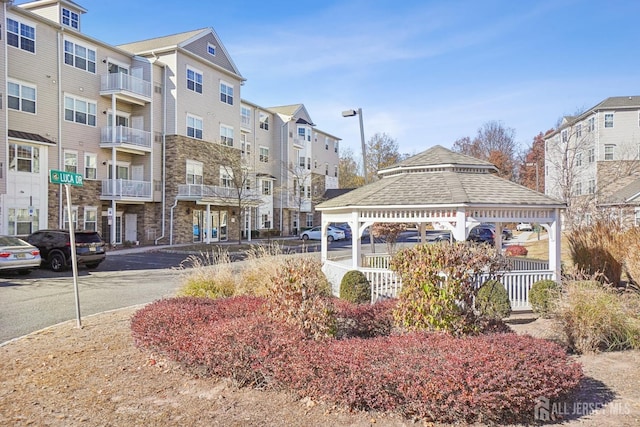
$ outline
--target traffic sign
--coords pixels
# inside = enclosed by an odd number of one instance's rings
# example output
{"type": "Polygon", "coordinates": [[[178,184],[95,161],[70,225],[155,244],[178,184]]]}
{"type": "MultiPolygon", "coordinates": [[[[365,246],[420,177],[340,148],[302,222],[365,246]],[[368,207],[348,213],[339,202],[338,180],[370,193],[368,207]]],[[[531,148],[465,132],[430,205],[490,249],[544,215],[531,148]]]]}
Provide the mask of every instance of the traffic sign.
{"type": "Polygon", "coordinates": [[[81,174],[73,173],[64,171],[54,170],[50,170],[50,182],[54,184],[67,184],[75,186],[83,186],[83,178],[81,174]]]}

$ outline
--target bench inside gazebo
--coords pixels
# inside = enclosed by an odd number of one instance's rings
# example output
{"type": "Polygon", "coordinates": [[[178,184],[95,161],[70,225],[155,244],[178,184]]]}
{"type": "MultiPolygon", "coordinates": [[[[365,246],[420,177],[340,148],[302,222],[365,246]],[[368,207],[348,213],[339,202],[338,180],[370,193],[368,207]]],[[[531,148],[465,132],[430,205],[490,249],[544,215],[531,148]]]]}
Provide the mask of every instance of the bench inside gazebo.
{"type": "Polygon", "coordinates": [[[495,249],[502,250],[502,224],[525,222],[537,223],[547,231],[549,260],[545,262],[514,257],[511,270],[502,272],[500,280],[508,291],[513,310],[530,310],[528,295],[532,284],[541,279],[560,280],[561,211],[566,205],[562,202],[498,176],[496,167],[491,163],[452,151],[440,146],[434,147],[379,172],[379,180],[319,204],[316,209],[322,212],[321,257],[324,271],[332,286],[334,294],[338,295],[341,279],[348,270],[359,270],[365,274],[371,285],[373,303],[380,298],[397,296],[402,284],[400,278],[388,268],[384,255],[370,256],[361,238],[364,231],[375,223],[415,223],[420,232],[420,242],[426,243],[426,229],[429,224],[448,230],[456,241],[465,241],[472,227],[484,223],[495,224],[495,249]],[[351,256],[344,259],[328,259],[327,227],[330,223],[349,223],[352,231],[351,256]]]}

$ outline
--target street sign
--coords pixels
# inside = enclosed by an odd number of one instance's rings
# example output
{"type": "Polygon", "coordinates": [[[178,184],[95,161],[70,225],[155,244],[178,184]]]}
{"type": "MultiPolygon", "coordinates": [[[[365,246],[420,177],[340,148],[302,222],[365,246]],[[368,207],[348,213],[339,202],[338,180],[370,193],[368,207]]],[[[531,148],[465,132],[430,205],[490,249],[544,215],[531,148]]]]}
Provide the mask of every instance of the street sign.
{"type": "Polygon", "coordinates": [[[81,174],[73,173],[64,171],[54,170],[50,170],[50,182],[53,184],[67,184],[75,186],[83,186],[83,178],[81,174]]]}

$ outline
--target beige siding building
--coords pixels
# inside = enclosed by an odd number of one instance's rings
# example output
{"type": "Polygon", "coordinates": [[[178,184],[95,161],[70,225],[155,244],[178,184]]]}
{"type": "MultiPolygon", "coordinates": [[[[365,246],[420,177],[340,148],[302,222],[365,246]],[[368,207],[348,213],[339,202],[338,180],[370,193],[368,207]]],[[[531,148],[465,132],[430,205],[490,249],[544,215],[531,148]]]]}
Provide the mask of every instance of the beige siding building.
{"type": "Polygon", "coordinates": [[[0,233],[24,236],[38,229],[68,227],[61,185],[49,183],[49,170],[61,170],[83,175],[83,187],[72,188],[72,220],[76,229],[96,229],[113,245],[173,243],[249,238],[270,233],[289,235],[313,224],[313,176],[320,176],[324,188],[337,188],[338,138],[316,129],[303,105],[269,108],[241,99],[241,88],[245,81],[214,29],[208,28],[116,46],[108,45],[81,32],[82,15],[88,10],[69,0],[40,0],[16,6],[2,1],[7,48],[0,53],[0,62],[5,67],[7,98],[0,124],[7,148],[0,153],[0,233]]]}
{"type": "Polygon", "coordinates": [[[604,216],[615,219],[626,225],[640,225],[640,200],[636,200],[638,193],[640,174],[640,96],[610,97],[577,116],[564,118],[561,127],[545,137],[545,188],[546,194],[567,202],[566,221],[567,226],[588,223],[599,217],[604,216]]]}

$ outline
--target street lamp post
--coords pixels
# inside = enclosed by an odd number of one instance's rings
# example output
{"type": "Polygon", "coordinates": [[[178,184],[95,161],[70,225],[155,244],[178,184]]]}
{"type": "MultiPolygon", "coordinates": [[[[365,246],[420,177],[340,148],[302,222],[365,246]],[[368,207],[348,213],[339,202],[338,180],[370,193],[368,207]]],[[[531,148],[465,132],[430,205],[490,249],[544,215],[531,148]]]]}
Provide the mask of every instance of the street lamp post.
{"type": "MultiPolygon", "coordinates": [[[[536,160],[536,162],[529,162],[525,164],[528,167],[535,166],[536,176],[536,191],[539,192],[539,164],[536,160]]],[[[539,241],[540,239],[540,224],[537,224],[537,237],[539,241]]]]}
{"type": "Polygon", "coordinates": [[[367,173],[366,160],[365,141],[362,112],[362,108],[358,108],[357,110],[347,110],[342,112],[342,117],[352,117],[358,115],[359,119],[360,129],[361,145],[363,165],[364,183],[367,184],[367,173]]]}
{"type": "Polygon", "coordinates": [[[528,166],[526,167],[535,166],[536,176],[536,191],[539,192],[539,165],[537,161],[535,162],[529,162],[524,165],[528,166]]]}

